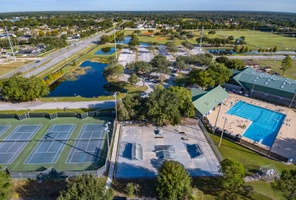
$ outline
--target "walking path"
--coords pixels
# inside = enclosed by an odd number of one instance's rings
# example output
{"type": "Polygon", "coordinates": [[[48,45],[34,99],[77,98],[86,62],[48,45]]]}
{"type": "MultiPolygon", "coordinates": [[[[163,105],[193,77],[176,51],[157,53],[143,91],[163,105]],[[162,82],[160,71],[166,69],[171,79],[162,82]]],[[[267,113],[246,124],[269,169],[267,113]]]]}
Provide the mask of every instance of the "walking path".
{"type": "Polygon", "coordinates": [[[109,166],[107,182],[106,183],[106,189],[109,189],[111,186],[113,179],[113,178],[115,171],[115,165],[117,153],[119,138],[120,126],[122,125],[118,124],[116,128],[116,132],[115,133],[113,145],[112,154],[109,166]]]}
{"type": "Polygon", "coordinates": [[[113,108],[115,105],[114,100],[107,100],[105,101],[95,101],[75,102],[33,102],[13,103],[0,103],[0,110],[16,110],[14,111],[21,110],[37,110],[58,109],[65,109],[88,108],[113,108]]]}

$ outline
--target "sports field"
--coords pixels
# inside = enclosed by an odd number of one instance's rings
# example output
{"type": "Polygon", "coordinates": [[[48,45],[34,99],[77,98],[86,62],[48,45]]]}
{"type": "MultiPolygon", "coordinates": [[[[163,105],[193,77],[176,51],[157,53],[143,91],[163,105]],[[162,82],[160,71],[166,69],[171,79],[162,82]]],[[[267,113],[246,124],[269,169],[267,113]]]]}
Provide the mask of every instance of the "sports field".
{"type": "MultiPolygon", "coordinates": [[[[288,37],[283,36],[275,33],[252,30],[215,30],[216,34],[212,35],[207,33],[211,30],[205,29],[204,32],[204,37],[214,38],[217,37],[222,38],[226,38],[229,36],[233,36],[235,39],[245,35],[245,40],[249,49],[257,50],[260,48],[273,48],[277,45],[278,50],[291,51],[296,50],[296,38],[288,37]]],[[[164,36],[156,36],[152,37],[148,36],[139,36],[140,42],[157,42],[160,44],[164,44],[169,41],[170,41],[168,37],[164,36]]],[[[190,31],[194,33],[195,37],[187,40],[193,44],[197,44],[196,39],[200,37],[200,31],[194,30],[185,30],[190,31]]],[[[174,42],[176,45],[180,45],[183,40],[175,39],[174,42]]],[[[135,31],[125,31],[125,35],[130,35],[135,31]]],[[[141,34],[146,34],[147,31],[141,31],[141,34]]]]}
{"type": "Polygon", "coordinates": [[[93,118],[91,117],[83,119],[62,117],[51,120],[44,118],[30,118],[20,121],[16,119],[0,119],[0,165],[7,166],[10,171],[22,172],[27,171],[41,171],[52,166],[58,171],[69,171],[92,170],[96,170],[104,165],[107,153],[107,138],[110,139],[112,132],[112,124],[113,118],[109,117],[105,117],[93,118]],[[109,122],[111,122],[107,128],[106,125],[109,122]]]}

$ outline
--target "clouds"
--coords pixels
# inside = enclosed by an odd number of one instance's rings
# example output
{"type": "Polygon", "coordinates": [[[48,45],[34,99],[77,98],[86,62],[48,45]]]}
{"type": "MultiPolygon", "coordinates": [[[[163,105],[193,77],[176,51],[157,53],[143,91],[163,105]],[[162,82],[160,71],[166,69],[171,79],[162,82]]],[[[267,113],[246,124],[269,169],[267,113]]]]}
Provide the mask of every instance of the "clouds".
{"type": "Polygon", "coordinates": [[[296,0],[218,0],[148,0],[79,0],[0,0],[0,12],[30,11],[49,11],[88,10],[108,11],[113,10],[126,11],[145,10],[243,10],[266,11],[296,12],[296,0]]]}

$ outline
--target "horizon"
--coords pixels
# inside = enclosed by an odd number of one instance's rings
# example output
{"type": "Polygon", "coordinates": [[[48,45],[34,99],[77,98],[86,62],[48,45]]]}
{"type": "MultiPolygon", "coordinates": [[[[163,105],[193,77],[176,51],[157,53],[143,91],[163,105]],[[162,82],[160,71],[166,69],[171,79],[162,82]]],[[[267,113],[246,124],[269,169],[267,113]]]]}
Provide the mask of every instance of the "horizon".
{"type": "Polygon", "coordinates": [[[85,11],[118,12],[165,11],[226,11],[249,12],[275,12],[296,13],[296,2],[293,0],[273,0],[271,3],[266,0],[243,0],[236,2],[228,0],[222,0],[218,2],[214,0],[184,0],[182,1],[178,0],[162,1],[152,0],[149,2],[142,2],[135,0],[117,1],[119,0],[110,0],[106,2],[90,0],[79,1],[75,0],[69,1],[71,0],[47,0],[43,1],[33,0],[14,0],[13,2],[10,0],[1,0],[0,13],[29,12],[56,12],[60,11],[64,12],[69,11],[78,12],[85,11]],[[158,9],[160,8],[166,8],[164,9],[158,9]]]}

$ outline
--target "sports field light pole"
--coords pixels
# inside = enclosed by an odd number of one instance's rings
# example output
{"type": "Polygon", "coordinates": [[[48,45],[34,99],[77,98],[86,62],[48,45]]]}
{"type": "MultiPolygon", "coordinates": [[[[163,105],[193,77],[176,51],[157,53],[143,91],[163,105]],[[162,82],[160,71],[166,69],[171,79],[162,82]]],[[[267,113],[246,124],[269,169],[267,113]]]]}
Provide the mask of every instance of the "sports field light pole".
{"type": "Polygon", "coordinates": [[[222,105],[222,101],[220,101],[214,100],[219,103],[218,106],[219,104],[219,109],[217,115],[214,126],[212,129],[212,132],[215,133],[215,131],[218,119],[222,105]]]}
{"type": "Polygon", "coordinates": [[[227,118],[225,117],[221,117],[224,118],[224,122],[222,131],[221,136],[220,138],[218,147],[220,147],[222,142],[223,135],[225,130],[225,125],[227,121],[227,118]]]}
{"type": "MultiPolygon", "coordinates": [[[[113,26],[114,42],[115,46],[115,55],[116,57],[115,57],[117,61],[117,52],[116,42],[116,38],[115,27],[113,26]]],[[[113,22],[114,22],[114,21],[113,20],[113,22]]]]}
{"type": "Polygon", "coordinates": [[[115,103],[115,122],[117,119],[117,98],[116,98],[118,93],[116,92],[114,93],[115,103]]]}
{"type": "Polygon", "coordinates": [[[291,107],[294,101],[296,93],[296,89],[295,88],[294,95],[289,106],[290,107],[291,107]]]}

